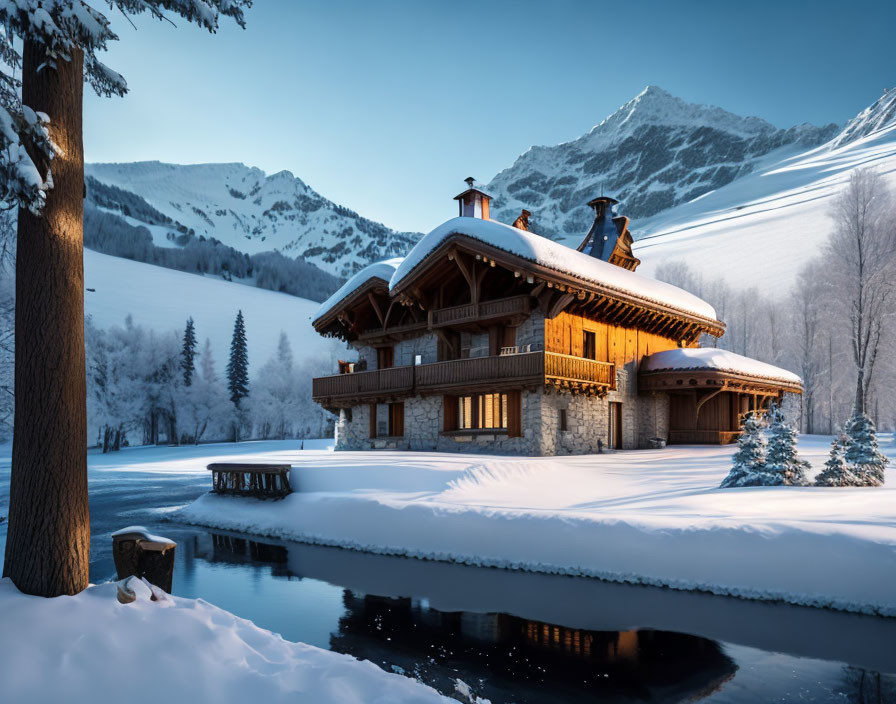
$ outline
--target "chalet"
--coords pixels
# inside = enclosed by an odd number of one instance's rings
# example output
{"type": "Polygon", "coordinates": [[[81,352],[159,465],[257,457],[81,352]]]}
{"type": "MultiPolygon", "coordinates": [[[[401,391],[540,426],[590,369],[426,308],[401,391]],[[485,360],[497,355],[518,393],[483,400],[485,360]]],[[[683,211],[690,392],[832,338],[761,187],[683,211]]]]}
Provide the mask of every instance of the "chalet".
{"type": "Polygon", "coordinates": [[[529,213],[525,210],[512,226],[490,220],[490,195],[467,179],[468,188],[458,195],[459,214],[423,237],[405,258],[375,263],[358,272],[321,306],[312,322],[318,333],[344,340],[357,352],[357,361],[340,363],[340,373],[313,380],[313,398],[337,415],[337,449],[399,448],[417,450],[455,450],[534,455],[590,453],[603,447],[633,449],[672,443],[728,443],[737,438],[742,414],[801,391],[800,378],[787,371],[719,349],[698,347],[701,337],[723,335],[725,329],[711,305],[682,289],[638,274],[627,218],[615,214],[616,200],[603,196],[591,200],[595,221],[576,250],[529,231],[529,213]]]}

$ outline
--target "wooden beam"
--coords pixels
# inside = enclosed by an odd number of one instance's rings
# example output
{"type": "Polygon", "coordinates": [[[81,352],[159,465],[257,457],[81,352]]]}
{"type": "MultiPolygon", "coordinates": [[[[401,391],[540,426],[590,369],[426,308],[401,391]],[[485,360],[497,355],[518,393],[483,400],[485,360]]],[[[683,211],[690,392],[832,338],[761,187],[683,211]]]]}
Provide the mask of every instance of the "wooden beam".
{"type": "Polygon", "coordinates": [[[548,312],[545,313],[545,316],[550,319],[555,318],[575,297],[575,295],[570,293],[566,293],[559,296],[551,305],[548,312]]]}
{"type": "Polygon", "coordinates": [[[379,320],[382,327],[385,327],[385,319],[380,306],[378,302],[372,293],[368,292],[367,296],[379,320]]]}

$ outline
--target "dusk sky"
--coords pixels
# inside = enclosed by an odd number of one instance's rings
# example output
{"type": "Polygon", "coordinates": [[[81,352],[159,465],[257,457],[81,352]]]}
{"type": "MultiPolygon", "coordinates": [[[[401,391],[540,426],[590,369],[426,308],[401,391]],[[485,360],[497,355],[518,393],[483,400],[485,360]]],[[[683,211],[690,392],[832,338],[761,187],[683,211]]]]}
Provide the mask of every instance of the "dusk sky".
{"type": "Polygon", "coordinates": [[[844,122],[896,83],[892,30],[896,23],[896,2],[851,2],[845,14],[842,3],[813,2],[810,9],[788,2],[423,2],[287,1],[259,0],[248,13],[245,32],[227,22],[216,37],[177,21],[177,27],[143,18],[135,30],[118,15],[111,15],[120,39],[107,54],[106,63],[126,76],[132,92],[123,99],[100,99],[86,89],[85,134],[88,161],[160,160],[181,163],[240,161],[270,173],[287,169],[327,197],[396,229],[426,231],[455,213],[452,199],[469,174],[486,183],[532,144],[553,144],[578,137],[652,83],[688,101],[718,105],[738,114],[760,116],[783,128],[801,122],[844,122]]]}

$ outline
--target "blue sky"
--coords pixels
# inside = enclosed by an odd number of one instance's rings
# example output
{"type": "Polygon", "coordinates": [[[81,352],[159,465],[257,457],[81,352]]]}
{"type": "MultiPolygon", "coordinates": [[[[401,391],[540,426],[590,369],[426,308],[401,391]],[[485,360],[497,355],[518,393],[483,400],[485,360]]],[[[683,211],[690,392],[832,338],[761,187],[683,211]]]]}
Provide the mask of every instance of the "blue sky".
{"type": "Polygon", "coordinates": [[[243,31],[228,23],[214,37],[177,20],[177,27],[143,18],[135,30],[118,16],[110,15],[121,38],[105,56],[106,63],[126,76],[132,93],[122,99],[101,99],[85,91],[85,147],[88,161],[160,160],[181,163],[241,161],[270,173],[287,169],[329,198],[397,229],[427,230],[456,213],[452,199],[468,174],[486,182],[532,144],[553,144],[579,136],[652,83],[688,101],[718,105],[739,114],[758,115],[783,128],[801,122],[844,122],[896,83],[896,58],[891,35],[896,19],[894,2],[638,2],[435,2],[385,2],[342,0],[256,0],[243,31]]]}

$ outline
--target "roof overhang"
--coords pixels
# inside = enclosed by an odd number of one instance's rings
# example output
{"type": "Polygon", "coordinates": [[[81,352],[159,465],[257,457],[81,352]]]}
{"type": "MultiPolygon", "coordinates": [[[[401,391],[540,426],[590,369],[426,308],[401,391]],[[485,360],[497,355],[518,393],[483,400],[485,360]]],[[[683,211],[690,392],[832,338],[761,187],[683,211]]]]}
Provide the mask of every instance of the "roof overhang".
{"type": "Polygon", "coordinates": [[[695,326],[702,332],[719,337],[724,334],[725,326],[721,321],[689,312],[660,301],[640,296],[611,286],[582,279],[572,274],[545,266],[467,235],[456,233],[447,237],[392,288],[392,296],[412,298],[409,294],[417,283],[435,266],[455,250],[459,250],[488,259],[509,270],[547,282],[573,294],[577,300],[582,301],[590,295],[602,297],[642,308],[647,312],[672,317],[695,326]]]}
{"type": "Polygon", "coordinates": [[[371,277],[330,309],[312,322],[314,329],[321,334],[325,334],[332,325],[337,322],[344,312],[368,298],[368,294],[380,293],[388,295],[389,282],[379,277],[371,277]]]}
{"type": "Polygon", "coordinates": [[[691,369],[670,369],[650,371],[638,371],[638,389],[646,391],[665,391],[670,392],[694,390],[727,390],[749,394],[776,395],[783,392],[801,394],[803,389],[801,384],[788,380],[752,375],[734,371],[701,368],[691,369]]]}

